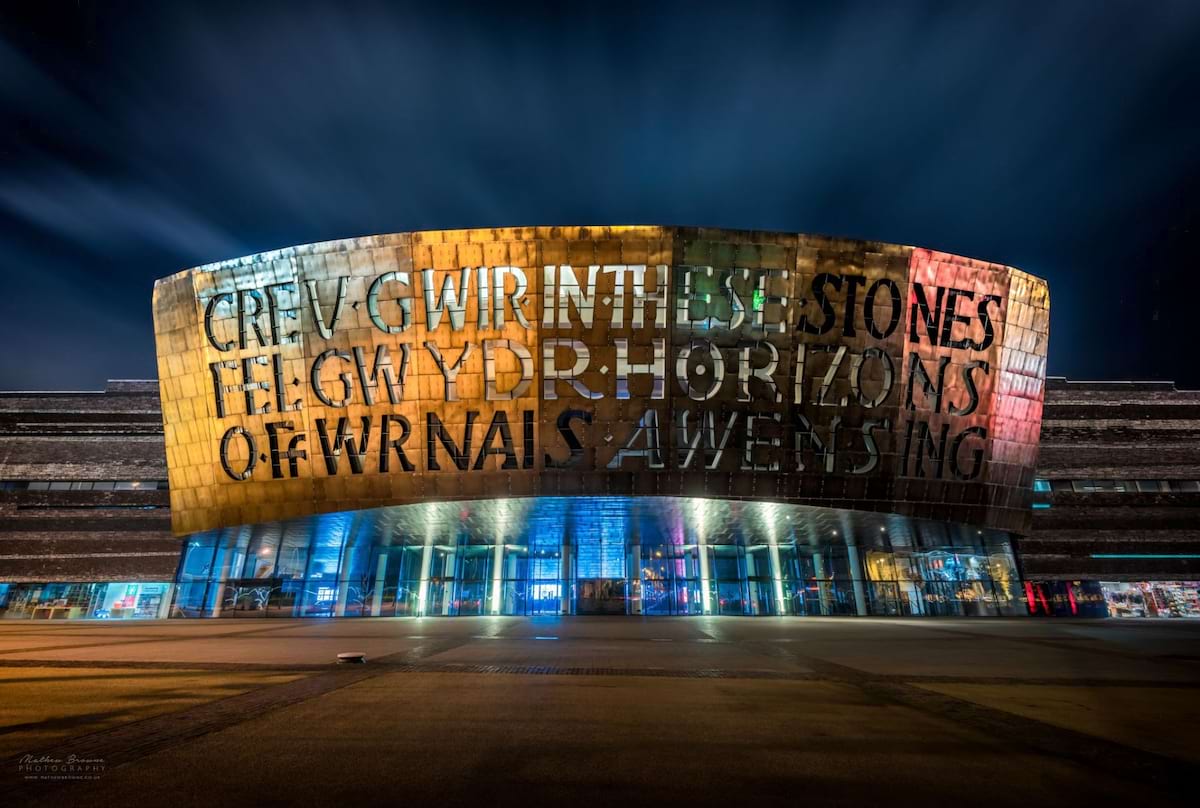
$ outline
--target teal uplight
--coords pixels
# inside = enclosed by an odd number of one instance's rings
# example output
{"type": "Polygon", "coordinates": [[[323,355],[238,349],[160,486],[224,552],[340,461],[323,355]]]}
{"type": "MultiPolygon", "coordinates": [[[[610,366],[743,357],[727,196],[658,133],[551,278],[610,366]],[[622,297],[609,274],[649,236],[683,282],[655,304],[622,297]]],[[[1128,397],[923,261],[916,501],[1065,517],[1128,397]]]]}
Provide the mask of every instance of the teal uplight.
{"type": "Polygon", "coordinates": [[[1129,554],[1122,554],[1118,553],[1112,554],[1101,553],[1099,554],[1091,554],[1090,558],[1097,559],[1200,559],[1200,554],[1157,554],[1153,553],[1139,554],[1135,553],[1129,554]]]}
{"type": "Polygon", "coordinates": [[[1053,506],[1049,503],[1033,503],[1032,506],[1033,509],[1049,509],[1053,506]]]}

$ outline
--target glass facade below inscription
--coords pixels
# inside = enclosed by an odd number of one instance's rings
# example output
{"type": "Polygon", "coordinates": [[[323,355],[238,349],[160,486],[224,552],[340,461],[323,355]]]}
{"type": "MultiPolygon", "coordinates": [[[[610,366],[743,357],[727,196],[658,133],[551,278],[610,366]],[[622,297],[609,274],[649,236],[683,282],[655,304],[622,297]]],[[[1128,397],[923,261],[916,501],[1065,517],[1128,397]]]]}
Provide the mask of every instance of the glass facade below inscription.
{"type": "Polygon", "coordinates": [[[1115,617],[1200,618],[1200,581],[1153,581],[1149,582],[1101,582],[1109,615],[1115,617]]]}
{"type": "Polygon", "coordinates": [[[172,596],[173,585],[168,582],[111,582],[107,583],[0,583],[0,619],[44,619],[49,620],[82,619],[122,620],[133,619],[153,619],[166,617],[172,596]]]}
{"type": "Polygon", "coordinates": [[[1008,533],[889,515],[782,504],[662,497],[535,497],[397,506],[213,530],[188,537],[180,565],[172,617],[334,617],[578,614],[683,615],[1010,615],[1024,611],[1008,533]]]}

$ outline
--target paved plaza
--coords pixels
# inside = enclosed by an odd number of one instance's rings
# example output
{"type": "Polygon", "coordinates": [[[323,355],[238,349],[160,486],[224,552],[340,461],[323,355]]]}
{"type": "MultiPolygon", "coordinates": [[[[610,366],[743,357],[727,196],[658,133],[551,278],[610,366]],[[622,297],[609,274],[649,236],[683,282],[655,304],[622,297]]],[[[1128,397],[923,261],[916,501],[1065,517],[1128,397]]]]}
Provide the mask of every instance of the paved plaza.
{"type": "Polygon", "coordinates": [[[1186,801],[1200,767],[1200,624],[1167,621],[933,620],[784,618],[498,618],[287,620],[262,619],[104,623],[9,621],[0,628],[0,804],[59,805],[165,799],[176,805],[286,801],[298,804],[464,802],[541,804],[553,800],[778,804],[947,803],[1005,805],[1090,800],[1186,801]],[[365,652],[366,665],[334,665],[338,652],[365,652]]]}

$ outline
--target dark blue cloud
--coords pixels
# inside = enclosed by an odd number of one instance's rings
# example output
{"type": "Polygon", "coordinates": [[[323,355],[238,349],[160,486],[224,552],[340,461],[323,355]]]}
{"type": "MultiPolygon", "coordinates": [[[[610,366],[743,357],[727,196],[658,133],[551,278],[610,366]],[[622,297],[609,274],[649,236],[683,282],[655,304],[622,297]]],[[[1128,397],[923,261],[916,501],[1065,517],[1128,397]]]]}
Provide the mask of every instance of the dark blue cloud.
{"type": "Polygon", "coordinates": [[[0,363],[3,387],[83,387],[154,372],[149,296],[153,280],[185,266],[295,243],[394,230],[514,224],[660,222],[821,232],[923,245],[1012,264],[1051,279],[1053,299],[1051,371],[1078,377],[1171,377],[1200,386],[1200,365],[1183,351],[1194,326],[1190,296],[1200,169],[1200,6],[1194,3],[868,4],[612,4],[560,7],[364,4],[6,5],[0,27],[0,271],[5,279],[0,308],[9,349],[0,363]]]}

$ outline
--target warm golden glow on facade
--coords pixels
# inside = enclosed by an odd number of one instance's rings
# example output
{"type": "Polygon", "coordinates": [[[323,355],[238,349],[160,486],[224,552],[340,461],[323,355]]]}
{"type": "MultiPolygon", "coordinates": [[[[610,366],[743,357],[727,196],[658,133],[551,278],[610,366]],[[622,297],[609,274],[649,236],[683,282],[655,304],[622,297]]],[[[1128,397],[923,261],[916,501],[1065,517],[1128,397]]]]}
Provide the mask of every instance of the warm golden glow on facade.
{"type": "Polygon", "coordinates": [[[906,246],[766,232],[639,226],[522,228],[404,233],[294,247],[183,271],[156,284],[154,309],[174,531],[180,534],[317,513],[431,501],[536,496],[612,495],[699,496],[821,505],[1024,530],[1040,425],[1048,331],[1046,283],[1012,268],[906,246]]]}

